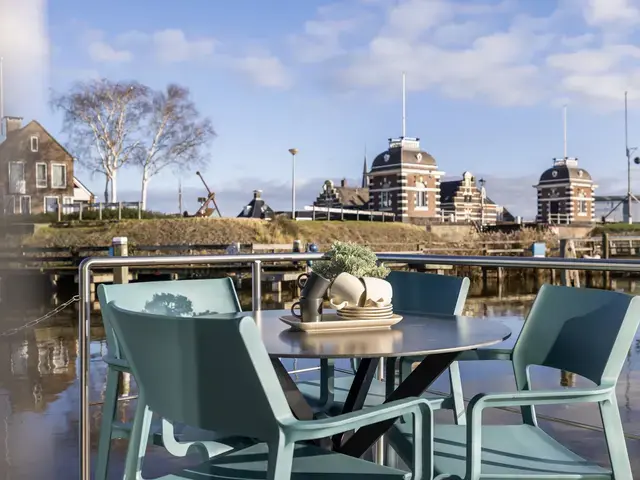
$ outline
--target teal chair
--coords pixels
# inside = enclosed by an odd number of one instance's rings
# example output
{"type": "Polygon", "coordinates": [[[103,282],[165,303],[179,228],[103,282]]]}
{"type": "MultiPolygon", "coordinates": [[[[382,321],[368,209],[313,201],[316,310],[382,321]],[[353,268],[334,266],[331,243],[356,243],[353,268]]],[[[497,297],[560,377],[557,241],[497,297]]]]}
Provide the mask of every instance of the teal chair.
{"type": "MultiPolygon", "coordinates": [[[[182,317],[215,313],[230,313],[242,311],[231,278],[215,279],[148,282],[98,286],[98,294],[107,341],[108,353],[104,358],[107,366],[105,395],[103,407],[95,473],[95,480],[106,480],[112,439],[130,438],[131,423],[120,422],[116,417],[119,392],[119,380],[122,373],[131,373],[129,362],[123,353],[120,344],[112,326],[112,315],[110,302],[115,301],[120,305],[133,311],[168,314],[182,317]]],[[[199,442],[180,442],[176,437],[176,429],[173,424],[163,419],[161,423],[161,433],[151,429],[152,412],[147,408],[135,411],[144,419],[144,431],[145,441],[141,448],[146,448],[146,440],[149,435],[154,443],[163,446],[174,456],[185,456],[190,449],[198,450],[206,459],[219,452],[219,444],[205,441],[199,442]]]]}
{"type": "Polygon", "coordinates": [[[161,477],[165,480],[225,479],[310,480],[431,479],[431,433],[433,418],[429,403],[423,398],[406,399],[336,417],[304,421],[297,420],[292,413],[262,340],[259,328],[251,317],[223,316],[182,318],[123,310],[111,303],[112,323],[138,383],[140,399],[127,454],[124,479],[141,478],[137,469],[145,425],[143,411],[146,405],[164,418],[231,436],[244,436],[260,441],[250,447],[237,449],[219,455],[195,467],[161,477]],[[328,437],[378,422],[413,413],[415,445],[411,463],[413,474],[327,450],[305,442],[328,437]]]}
{"type": "MultiPolygon", "coordinates": [[[[392,271],[387,278],[393,288],[393,305],[395,313],[425,313],[461,315],[467,296],[470,282],[468,278],[412,272],[392,271]]],[[[322,361],[321,366],[321,379],[298,382],[298,387],[312,405],[322,410],[334,413],[341,411],[353,380],[353,375],[335,377],[333,362],[322,361]]],[[[449,367],[449,374],[451,394],[447,397],[437,396],[430,398],[434,409],[450,409],[454,411],[454,417],[457,422],[464,422],[464,404],[459,365],[456,361],[449,367]]],[[[384,381],[373,379],[364,406],[378,405],[384,402],[387,396],[397,383],[395,377],[384,381]]],[[[409,357],[401,359],[399,372],[403,380],[411,371],[412,363],[421,361],[424,357],[409,357]]],[[[355,374],[355,359],[352,368],[355,374]]]]}
{"type": "MultiPolygon", "coordinates": [[[[539,292],[511,354],[517,393],[477,394],[468,405],[467,426],[436,425],[434,437],[436,479],[472,480],[505,478],[514,479],[588,479],[633,480],[615,392],[617,381],[640,322],[640,301],[638,297],[611,291],[544,285],[539,292]],[[540,429],[537,422],[534,405],[593,403],[599,405],[611,466],[611,471],[581,458],[540,429]],[[530,366],[543,366],[572,372],[593,382],[595,387],[548,390],[532,390],[529,370],[530,366]],[[518,425],[482,425],[482,416],[485,409],[498,407],[521,407],[523,423],[518,425]]],[[[411,461],[412,433],[404,424],[397,424],[389,431],[390,440],[404,461],[411,461]]]]}

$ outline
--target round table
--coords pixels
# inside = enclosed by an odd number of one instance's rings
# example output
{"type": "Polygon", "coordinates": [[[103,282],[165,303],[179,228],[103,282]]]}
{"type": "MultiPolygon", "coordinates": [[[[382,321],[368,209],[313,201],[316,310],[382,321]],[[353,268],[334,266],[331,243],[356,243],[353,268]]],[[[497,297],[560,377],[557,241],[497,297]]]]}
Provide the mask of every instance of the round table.
{"type": "MultiPolygon", "coordinates": [[[[419,356],[424,358],[402,383],[387,397],[387,402],[420,395],[446,370],[461,352],[494,345],[508,339],[512,331],[500,322],[480,318],[414,313],[401,313],[403,320],[387,330],[342,332],[338,333],[308,333],[291,330],[290,326],[281,321],[279,317],[291,314],[286,310],[262,310],[264,311],[240,313],[254,318],[261,332],[262,338],[294,415],[301,420],[313,418],[314,412],[278,358],[316,358],[320,359],[353,358],[361,359],[343,409],[343,414],[362,408],[380,358],[386,358],[387,372],[395,374],[395,363],[398,358],[419,356]]],[[[334,447],[343,453],[359,457],[375,443],[393,424],[393,420],[361,428],[344,443],[334,441],[334,447]]]]}

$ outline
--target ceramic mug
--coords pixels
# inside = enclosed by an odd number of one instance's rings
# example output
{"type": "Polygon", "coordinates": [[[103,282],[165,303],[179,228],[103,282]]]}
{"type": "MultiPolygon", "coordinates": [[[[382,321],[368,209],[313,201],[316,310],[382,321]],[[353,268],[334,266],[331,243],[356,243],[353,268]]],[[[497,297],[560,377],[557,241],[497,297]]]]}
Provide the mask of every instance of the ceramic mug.
{"type": "Polygon", "coordinates": [[[393,292],[391,284],[387,281],[383,279],[370,277],[362,277],[361,280],[365,287],[363,306],[370,306],[381,307],[390,305],[392,301],[393,292]]]}
{"type": "Polygon", "coordinates": [[[294,303],[291,308],[292,315],[298,318],[303,322],[319,322],[322,318],[323,298],[309,298],[301,297],[299,301],[294,303]],[[300,313],[296,313],[296,308],[300,308],[300,313]]]}
{"type": "Polygon", "coordinates": [[[330,303],[333,308],[340,309],[346,306],[362,306],[361,304],[364,300],[365,287],[362,281],[356,277],[348,273],[341,273],[334,279],[329,288],[330,303]]]}
{"type": "Polygon", "coordinates": [[[331,283],[331,281],[314,272],[309,273],[304,273],[299,276],[297,280],[298,285],[301,289],[301,297],[310,298],[324,298],[325,295],[331,283]]]}

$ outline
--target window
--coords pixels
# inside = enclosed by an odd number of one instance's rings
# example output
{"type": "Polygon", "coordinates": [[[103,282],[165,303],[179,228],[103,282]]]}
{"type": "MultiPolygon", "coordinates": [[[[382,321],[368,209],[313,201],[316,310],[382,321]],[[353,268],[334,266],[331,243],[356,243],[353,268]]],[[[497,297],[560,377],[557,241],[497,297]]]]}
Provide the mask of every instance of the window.
{"type": "Polygon", "coordinates": [[[15,197],[12,195],[5,195],[3,198],[3,208],[4,214],[14,214],[15,212],[15,197]]]}
{"type": "Polygon", "coordinates": [[[584,192],[581,192],[579,196],[578,205],[578,214],[582,216],[587,215],[587,200],[586,200],[584,192]]]}
{"type": "Polygon", "coordinates": [[[75,212],[75,208],[74,201],[73,197],[64,196],[62,200],[63,208],[63,214],[67,215],[75,212]]]}
{"type": "Polygon", "coordinates": [[[30,143],[31,151],[34,152],[38,152],[39,144],[39,140],[37,136],[31,136],[30,139],[30,143]]]}
{"type": "Polygon", "coordinates": [[[20,213],[23,215],[31,215],[31,197],[29,196],[21,196],[20,199],[20,213]]]}
{"type": "Polygon", "coordinates": [[[51,188],[66,188],[67,184],[66,182],[67,172],[67,166],[64,164],[52,164],[51,179],[51,188]]]}
{"type": "Polygon", "coordinates": [[[36,188],[47,188],[47,163],[36,163],[36,188]]]}
{"type": "Polygon", "coordinates": [[[381,208],[385,208],[389,206],[390,206],[391,202],[390,201],[390,196],[388,192],[381,192],[380,200],[380,204],[381,208]]]}
{"type": "Polygon", "coordinates": [[[414,195],[414,205],[417,207],[428,207],[428,192],[426,191],[416,191],[414,195]]]}
{"type": "Polygon", "coordinates": [[[58,208],[58,204],[59,200],[58,197],[53,196],[45,196],[44,199],[45,209],[45,213],[53,213],[57,212],[58,208]]]}
{"type": "Polygon", "coordinates": [[[9,193],[23,194],[26,193],[25,168],[24,162],[18,161],[9,162],[8,169],[9,167],[9,193]]]}

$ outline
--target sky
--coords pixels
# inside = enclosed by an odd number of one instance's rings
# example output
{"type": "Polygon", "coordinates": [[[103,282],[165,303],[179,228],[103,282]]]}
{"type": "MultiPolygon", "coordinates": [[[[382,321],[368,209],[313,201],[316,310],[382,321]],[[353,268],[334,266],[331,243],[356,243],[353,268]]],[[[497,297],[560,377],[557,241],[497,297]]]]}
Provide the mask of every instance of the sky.
{"type": "MultiPolygon", "coordinates": [[[[595,178],[599,194],[622,194],[626,189],[624,91],[629,94],[629,145],[640,145],[640,0],[275,0],[238,0],[128,1],[90,2],[78,0],[0,0],[0,56],[4,56],[5,114],[37,119],[64,144],[60,115],[50,110],[47,102],[50,91],[63,92],[75,81],[104,77],[114,80],[136,80],[158,89],[174,81],[189,88],[200,111],[211,119],[217,133],[204,174],[225,215],[236,215],[251,198],[253,189],[263,189],[263,197],[274,209],[290,208],[292,161],[287,149],[296,147],[297,206],[312,203],[326,178],[359,183],[365,154],[369,163],[386,148],[389,137],[400,136],[402,124],[401,84],[403,70],[407,80],[407,135],[421,138],[421,147],[432,155],[450,180],[468,170],[485,179],[488,195],[517,215],[533,218],[536,208],[535,185],[541,173],[563,154],[562,105],[568,105],[568,152],[595,178]]],[[[151,209],[178,211],[178,176],[182,181],[186,208],[193,212],[204,189],[194,172],[167,172],[151,180],[149,195],[151,209]]],[[[141,173],[132,166],[118,173],[119,199],[138,201],[141,173]]],[[[105,179],[77,171],[77,176],[100,196],[105,179]]],[[[634,167],[633,183],[640,192],[640,167],[634,167]]]]}

